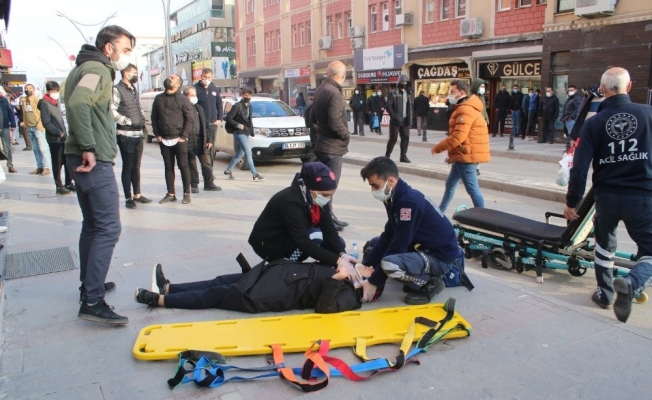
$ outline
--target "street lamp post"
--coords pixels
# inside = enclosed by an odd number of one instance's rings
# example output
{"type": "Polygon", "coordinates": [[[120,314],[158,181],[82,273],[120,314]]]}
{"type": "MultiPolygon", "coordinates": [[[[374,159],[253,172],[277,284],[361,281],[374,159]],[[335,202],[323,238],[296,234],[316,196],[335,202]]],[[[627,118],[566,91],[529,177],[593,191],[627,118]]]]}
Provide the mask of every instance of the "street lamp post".
{"type": "Polygon", "coordinates": [[[171,48],[170,21],[170,0],[162,0],[162,2],[165,20],[165,47],[164,51],[165,57],[165,67],[167,70],[168,77],[172,72],[171,48]]]}
{"type": "Polygon", "coordinates": [[[73,67],[74,68],[72,61],[69,56],[67,51],[65,49],[57,40],[50,36],[47,38],[53,41],[61,48],[64,53],[66,58],[69,62],[72,70],[73,67]]]}
{"type": "Polygon", "coordinates": [[[78,31],[81,35],[84,40],[84,43],[89,44],[88,39],[93,37],[86,38],[83,33],[79,27],[79,26],[83,26],[90,27],[97,26],[101,24],[100,31],[108,22],[108,21],[117,16],[117,12],[115,12],[104,20],[98,23],[94,24],[84,24],[73,20],[63,14],[59,11],[57,11],[57,16],[62,17],[68,20],[78,31]]]}

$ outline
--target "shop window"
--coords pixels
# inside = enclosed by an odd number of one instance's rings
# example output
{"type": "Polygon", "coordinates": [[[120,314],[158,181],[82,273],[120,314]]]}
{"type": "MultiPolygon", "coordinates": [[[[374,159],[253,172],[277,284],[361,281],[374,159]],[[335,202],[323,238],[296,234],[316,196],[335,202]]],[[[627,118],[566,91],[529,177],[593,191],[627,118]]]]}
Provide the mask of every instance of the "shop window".
{"type": "Polygon", "coordinates": [[[428,0],[426,4],[426,22],[429,23],[434,22],[435,4],[434,0],[428,0]]]}
{"type": "Polygon", "coordinates": [[[496,0],[497,2],[497,11],[503,11],[510,10],[510,4],[512,0],[496,0]]]}
{"type": "Polygon", "coordinates": [[[311,30],[311,22],[309,21],[305,23],[306,27],[306,44],[311,44],[311,39],[312,35],[311,30]]]}
{"type": "Polygon", "coordinates": [[[376,32],[377,30],[377,17],[376,6],[371,6],[370,9],[370,32],[376,32]]]}
{"type": "Polygon", "coordinates": [[[442,5],[441,6],[441,20],[447,20],[449,19],[450,11],[449,6],[450,8],[450,1],[452,0],[441,0],[442,5]]]}
{"type": "Polygon", "coordinates": [[[331,16],[327,18],[326,23],[326,36],[334,37],[333,36],[333,17],[331,16]]]}
{"type": "Polygon", "coordinates": [[[519,0],[519,7],[528,7],[532,5],[532,1],[534,0],[519,0]]]}
{"type": "Polygon", "coordinates": [[[465,17],[466,15],[466,0],[456,0],[455,17],[458,18],[465,17]]]}
{"type": "Polygon", "coordinates": [[[336,16],[337,24],[337,38],[339,39],[343,38],[343,25],[342,16],[343,15],[339,14],[336,16]]]}
{"type": "Polygon", "coordinates": [[[557,0],[557,12],[561,13],[562,12],[566,12],[573,11],[575,8],[575,0],[557,0]]]}
{"type": "Polygon", "coordinates": [[[346,27],[345,36],[348,37],[349,37],[351,28],[352,26],[352,16],[350,11],[346,13],[346,27]]]}
{"type": "MultiPolygon", "coordinates": [[[[395,0],[394,2],[395,16],[398,15],[402,14],[402,7],[401,0],[395,0]]],[[[395,24],[396,20],[395,18],[394,21],[394,26],[395,28],[399,28],[401,27],[395,24]]]]}

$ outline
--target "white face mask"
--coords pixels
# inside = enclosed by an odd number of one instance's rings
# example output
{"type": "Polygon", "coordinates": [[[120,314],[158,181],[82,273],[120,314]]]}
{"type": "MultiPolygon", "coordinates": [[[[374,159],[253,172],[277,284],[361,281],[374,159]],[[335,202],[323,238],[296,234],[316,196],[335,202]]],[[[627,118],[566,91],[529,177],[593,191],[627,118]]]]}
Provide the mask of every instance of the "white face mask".
{"type": "Polygon", "coordinates": [[[202,81],[203,86],[208,87],[210,85],[211,81],[207,79],[203,80],[202,81]]]}
{"type": "MultiPolygon", "coordinates": [[[[114,68],[117,71],[121,71],[125,69],[130,63],[130,57],[123,53],[120,53],[117,61],[112,59],[109,60],[111,60],[111,64],[114,68]]],[[[116,50],[117,52],[117,50],[114,46],[114,50],[116,50]]]]}
{"type": "Polygon", "coordinates": [[[552,97],[552,93],[548,92],[546,92],[546,96],[548,97],[552,97]]]}
{"type": "Polygon", "coordinates": [[[355,92],[356,95],[360,93],[359,92],[357,89],[355,92]]]}
{"type": "Polygon", "coordinates": [[[575,93],[575,91],[570,91],[568,92],[569,96],[573,96],[575,93]]]}
{"type": "Polygon", "coordinates": [[[198,98],[196,97],[190,97],[188,98],[191,103],[191,104],[196,105],[198,102],[198,98]]]}
{"type": "Polygon", "coordinates": [[[320,194],[315,192],[317,194],[316,197],[313,197],[313,202],[321,208],[322,208],[327,205],[330,201],[330,198],[325,197],[320,194]]]}
{"type": "Polygon", "coordinates": [[[478,94],[480,95],[484,95],[485,93],[485,88],[481,87],[478,90],[478,94]]]}
{"type": "Polygon", "coordinates": [[[377,92],[378,97],[379,96],[382,96],[382,92],[378,91],[380,92],[377,92]]]}
{"type": "Polygon", "coordinates": [[[390,189],[389,193],[386,193],[385,191],[388,185],[388,180],[383,187],[384,188],[374,191],[372,191],[373,196],[378,200],[384,202],[390,199],[392,194],[390,189]]]}
{"type": "Polygon", "coordinates": [[[60,93],[56,92],[57,93],[51,93],[50,96],[53,100],[58,100],[60,97],[60,93]]]}

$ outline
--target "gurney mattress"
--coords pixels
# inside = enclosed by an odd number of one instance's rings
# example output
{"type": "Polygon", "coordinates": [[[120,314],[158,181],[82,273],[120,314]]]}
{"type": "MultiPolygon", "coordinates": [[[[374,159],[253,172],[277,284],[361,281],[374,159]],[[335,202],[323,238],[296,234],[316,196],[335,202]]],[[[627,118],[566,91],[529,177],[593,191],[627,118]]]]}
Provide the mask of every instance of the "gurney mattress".
{"type": "Polygon", "coordinates": [[[453,219],[462,225],[469,227],[473,227],[487,231],[494,232],[498,234],[512,234],[536,240],[543,240],[551,242],[559,242],[565,229],[565,227],[548,224],[499,211],[485,208],[471,208],[459,212],[453,215],[453,219]]]}

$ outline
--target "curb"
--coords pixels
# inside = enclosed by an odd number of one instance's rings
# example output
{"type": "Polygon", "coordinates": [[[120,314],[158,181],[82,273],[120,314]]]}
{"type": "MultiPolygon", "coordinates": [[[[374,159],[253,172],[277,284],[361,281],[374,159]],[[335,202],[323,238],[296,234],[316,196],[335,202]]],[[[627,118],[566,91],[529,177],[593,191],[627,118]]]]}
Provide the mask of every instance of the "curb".
{"type": "MultiPolygon", "coordinates": [[[[565,149],[561,150],[559,155],[552,155],[540,153],[534,153],[520,152],[517,150],[513,151],[492,149],[490,153],[492,157],[508,158],[513,159],[519,159],[529,161],[536,161],[543,162],[558,163],[562,156],[565,149]]],[[[386,134],[377,138],[373,136],[369,137],[365,136],[361,137],[358,135],[352,135],[351,139],[355,141],[366,142],[386,142],[388,137],[386,134]]],[[[430,149],[436,142],[431,142],[411,141],[409,146],[413,147],[426,148],[430,149]]]]}
{"type": "MultiPolygon", "coordinates": [[[[7,252],[7,241],[8,231],[0,234],[0,242],[5,246],[0,251],[0,275],[0,299],[0,358],[2,358],[4,346],[3,334],[4,330],[4,313],[7,300],[5,292],[4,282],[4,274],[5,260],[7,252]]],[[[0,218],[0,225],[8,226],[9,219],[8,217],[9,211],[3,211],[2,215],[0,218]]]]}
{"type": "MultiPolygon", "coordinates": [[[[565,204],[566,198],[566,190],[556,190],[542,186],[541,182],[522,180],[524,179],[514,181],[514,176],[505,176],[505,179],[498,179],[500,175],[487,172],[482,172],[478,179],[479,185],[481,188],[546,200],[565,204]]],[[[440,170],[429,168],[425,168],[409,165],[397,164],[400,173],[445,181],[448,177],[449,171],[444,169],[440,170]]],[[[364,166],[375,157],[362,155],[354,156],[347,155],[343,157],[343,162],[349,164],[364,166]]]]}

